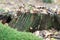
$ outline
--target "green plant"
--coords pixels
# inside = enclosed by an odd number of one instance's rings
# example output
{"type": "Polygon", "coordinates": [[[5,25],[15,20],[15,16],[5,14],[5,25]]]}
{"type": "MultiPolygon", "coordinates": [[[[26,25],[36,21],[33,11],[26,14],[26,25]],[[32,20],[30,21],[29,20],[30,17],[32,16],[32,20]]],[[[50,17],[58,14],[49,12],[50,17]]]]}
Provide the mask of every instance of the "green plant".
{"type": "Polygon", "coordinates": [[[4,25],[1,23],[0,24],[0,40],[44,40],[35,36],[31,33],[27,32],[20,32],[14,29],[9,27],[10,26],[4,25]]]}
{"type": "Polygon", "coordinates": [[[48,3],[52,3],[52,0],[43,0],[43,2],[48,3]]]}
{"type": "Polygon", "coordinates": [[[28,14],[30,13],[26,14],[22,14],[20,15],[18,20],[15,24],[15,28],[16,28],[20,31],[24,31],[28,30],[28,29],[30,26],[32,22],[31,21],[31,15],[33,14],[28,14]]]}

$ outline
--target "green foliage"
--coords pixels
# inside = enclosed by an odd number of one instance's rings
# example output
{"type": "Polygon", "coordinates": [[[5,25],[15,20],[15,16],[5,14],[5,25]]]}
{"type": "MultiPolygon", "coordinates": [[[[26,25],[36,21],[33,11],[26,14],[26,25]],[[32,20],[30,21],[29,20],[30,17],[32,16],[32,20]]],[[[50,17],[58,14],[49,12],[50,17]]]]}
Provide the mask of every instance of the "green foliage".
{"type": "Polygon", "coordinates": [[[57,28],[60,29],[59,25],[60,27],[60,15],[52,15],[40,14],[35,14],[27,13],[25,14],[21,14],[19,17],[18,21],[16,22],[17,21],[13,20],[10,26],[15,28],[17,28],[17,30],[22,31],[29,31],[29,27],[32,27],[34,29],[32,30],[37,30],[37,29],[41,30],[45,29],[49,29],[53,27],[57,29],[57,28]],[[11,26],[11,25],[12,25],[13,26],[11,26]]]}
{"type": "Polygon", "coordinates": [[[9,27],[10,26],[4,25],[1,23],[0,24],[0,40],[44,40],[35,36],[31,33],[27,32],[20,32],[14,29],[9,27]]]}
{"type": "Polygon", "coordinates": [[[52,0],[43,0],[43,2],[48,3],[52,3],[52,0]]]}
{"type": "Polygon", "coordinates": [[[40,19],[40,15],[36,14],[35,14],[25,13],[27,14],[22,14],[20,15],[18,20],[16,24],[15,23],[15,28],[16,28],[20,31],[25,31],[29,30],[29,27],[33,27],[35,29],[37,27],[38,27],[40,19]]]}
{"type": "Polygon", "coordinates": [[[26,31],[30,26],[32,22],[31,21],[31,14],[21,14],[19,17],[19,18],[16,24],[15,23],[15,28],[16,28],[21,31],[26,31]]]}
{"type": "Polygon", "coordinates": [[[41,15],[35,14],[31,15],[33,16],[33,18],[32,22],[31,27],[36,30],[36,29],[40,29],[38,27],[40,24],[41,19],[41,15]]]}

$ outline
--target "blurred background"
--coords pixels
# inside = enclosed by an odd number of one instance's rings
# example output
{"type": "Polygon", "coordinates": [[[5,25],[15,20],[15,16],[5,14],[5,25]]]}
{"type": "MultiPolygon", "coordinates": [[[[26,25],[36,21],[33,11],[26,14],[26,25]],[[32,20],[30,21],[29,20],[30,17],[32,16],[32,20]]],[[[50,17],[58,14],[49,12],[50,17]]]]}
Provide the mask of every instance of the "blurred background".
{"type": "Polygon", "coordinates": [[[55,37],[51,37],[53,38],[57,40],[57,39],[60,40],[59,36],[57,38],[57,34],[58,35],[60,35],[60,0],[0,0],[0,22],[2,19],[2,23],[5,24],[7,23],[8,25],[9,26],[13,28],[19,30],[17,31],[30,32],[35,34],[36,32],[37,35],[43,37],[45,40],[45,37],[50,38],[48,36],[52,36],[48,33],[50,33],[55,37]],[[57,33],[56,35],[54,34],[57,33]],[[40,35],[40,33],[41,33],[41,34],[40,35]],[[48,34],[49,35],[47,35],[47,34],[48,34]],[[42,35],[43,36],[41,36],[41,35],[42,35]]]}

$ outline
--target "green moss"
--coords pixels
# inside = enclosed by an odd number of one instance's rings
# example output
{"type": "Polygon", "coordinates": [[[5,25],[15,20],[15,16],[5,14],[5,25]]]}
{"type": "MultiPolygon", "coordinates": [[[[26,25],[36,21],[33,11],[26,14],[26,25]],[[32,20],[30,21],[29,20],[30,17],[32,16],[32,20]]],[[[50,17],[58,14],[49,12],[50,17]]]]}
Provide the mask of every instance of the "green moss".
{"type": "Polygon", "coordinates": [[[0,24],[0,40],[44,40],[41,38],[39,38],[35,36],[31,33],[27,32],[20,32],[14,29],[9,27],[10,26],[4,25],[1,23],[0,24]]]}

